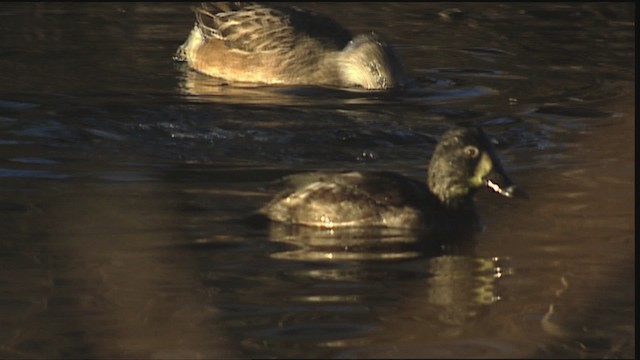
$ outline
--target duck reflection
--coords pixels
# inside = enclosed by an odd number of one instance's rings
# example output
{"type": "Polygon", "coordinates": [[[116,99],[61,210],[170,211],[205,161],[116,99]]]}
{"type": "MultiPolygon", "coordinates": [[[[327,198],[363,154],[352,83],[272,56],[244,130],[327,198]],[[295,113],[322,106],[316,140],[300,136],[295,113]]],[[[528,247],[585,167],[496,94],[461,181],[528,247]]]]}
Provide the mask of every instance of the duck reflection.
{"type": "MultiPolygon", "coordinates": [[[[375,91],[376,96],[370,96],[371,91],[359,89],[343,89],[303,85],[292,85],[270,86],[258,84],[236,84],[230,87],[225,81],[196,72],[188,69],[185,63],[176,64],[180,79],[177,85],[177,92],[189,97],[189,101],[227,104],[231,102],[236,103],[260,105],[260,104],[271,105],[275,104],[299,106],[303,104],[311,102],[316,105],[324,103],[335,107],[336,101],[355,104],[370,103],[378,103],[381,96],[393,97],[397,92],[389,92],[375,91]]],[[[418,96],[422,97],[433,94],[429,92],[415,90],[418,96]]]]}
{"type": "Polygon", "coordinates": [[[222,80],[204,75],[187,69],[185,64],[179,64],[175,66],[180,72],[181,79],[178,83],[178,91],[185,95],[193,97],[193,101],[214,102],[227,102],[231,99],[245,103],[257,104],[264,103],[287,103],[292,102],[294,98],[286,94],[281,93],[278,88],[271,88],[264,86],[257,85],[235,86],[229,86],[222,80]]]}
{"type": "MultiPolygon", "coordinates": [[[[319,281],[351,282],[420,279],[427,283],[425,288],[427,303],[438,306],[447,306],[464,303],[471,304],[489,304],[500,299],[496,291],[495,282],[506,273],[510,273],[500,259],[494,258],[489,259],[476,257],[475,252],[477,228],[467,227],[455,232],[440,233],[407,231],[402,229],[384,228],[354,228],[332,229],[291,225],[274,222],[269,225],[269,238],[273,241],[290,245],[287,249],[275,251],[270,255],[272,259],[305,262],[305,270],[297,272],[297,277],[301,276],[319,281]],[[411,264],[412,271],[403,270],[403,263],[411,264]],[[417,263],[421,264],[419,270],[412,266],[417,263]]],[[[316,301],[322,301],[328,299],[345,298],[324,294],[307,297],[316,301]]],[[[350,300],[359,299],[359,296],[350,296],[350,300]]]]}
{"type": "MultiPolygon", "coordinates": [[[[438,336],[459,336],[469,324],[480,320],[489,314],[489,307],[501,299],[499,282],[504,276],[513,273],[507,259],[478,257],[475,253],[476,233],[473,229],[455,234],[415,233],[386,228],[348,229],[325,229],[272,223],[269,228],[270,241],[291,245],[288,249],[274,249],[271,258],[277,261],[291,262],[291,266],[279,265],[281,269],[289,268],[283,274],[299,287],[294,291],[289,291],[286,301],[288,307],[295,306],[303,312],[327,311],[337,316],[333,321],[324,320],[319,324],[304,323],[308,327],[333,325],[336,329],[354,323],[373,326],[373,332],[380,327],[390,330],[396,328],[399,334],[407,334],[406,323],[409,316],[415,327],[413,331],[438,336]],[[339,315],[340,309],[349,309],[350,315],[346,317],[339,315]]],[[[345,329],[343,333],[337,333],[334,338],[329,336],[318,346],[347,349],[353,346],[371,344],[374,336],[352,333],[345,329]]],[[[284,321],[279,325],[284,329],[301,325],[284,321]]],[[[296,317],[288,314],[287,319],[296,317]]]]}
{"type": "Polygon", "coordinates": [[[272,258],[294,260],[313,261],[352,260],[364,261],[409,259],[424,256],[434,256],[453,253],[457,254],[472,253],[475,242],[473,234],[477,228],[477,222],[456,231],[451,231],[444,233],[409,230],[400,228],[374,227],[323,228],[319,227],[301,226],[273,221],[269,225],[269,236],[272,241],[286,243],[294,246],[294,248],[272,254],[272,258]]]}

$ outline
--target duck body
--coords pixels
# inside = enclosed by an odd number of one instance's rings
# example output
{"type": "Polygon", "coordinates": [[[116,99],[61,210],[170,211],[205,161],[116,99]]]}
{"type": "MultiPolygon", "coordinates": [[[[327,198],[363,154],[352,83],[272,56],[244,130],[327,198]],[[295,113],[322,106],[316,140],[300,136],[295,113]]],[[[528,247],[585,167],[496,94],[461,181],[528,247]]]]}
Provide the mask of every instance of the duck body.
{"type": "Polygon", "coordinates": [[[261,212],[273,220],[286,223],[333,228],[344,227],[364,227],[379,226],[401,228],[419,228],[428,224],[435,208],[440,204],[424,183],[390,172],[355,172],[321,172],[292,175],[286,178],[289,188],[276,196],[261,212]]]}
{"type": "Polygon", "coordinates": [[[486,186],[507,197],[524,194],[514,186],[504,172],[488,139],[481,129],[461,128],[446,132],[437,146],[429,166],[427,183],[390,172],[318,172],[297,174],[284,178],[286,189],[278,194],[257,212],[274,221],[293,224],[329,228],[362,227],[381,227],[415,229],[430,229],[448,227],[462,222],[467,223],[476,218],[473,203],[473,196],[478,188],[486,186]]]}
{"type": "Polygon", "coordinates": [[[361,87],[367,89],[384,89],[404,86],[408,81],[404,65],[391,46],[375,33],[365,34],[353,37],[350,32],[328,17],[295,7],[283,7],[269,6],[253,3],[205,3],[195,10],[197,21],[188,38],[175,54],[174,59],[187,62],[190,67],[202,73],[232,82],[296,85],[318,85],[340,87],[361,87]]]}

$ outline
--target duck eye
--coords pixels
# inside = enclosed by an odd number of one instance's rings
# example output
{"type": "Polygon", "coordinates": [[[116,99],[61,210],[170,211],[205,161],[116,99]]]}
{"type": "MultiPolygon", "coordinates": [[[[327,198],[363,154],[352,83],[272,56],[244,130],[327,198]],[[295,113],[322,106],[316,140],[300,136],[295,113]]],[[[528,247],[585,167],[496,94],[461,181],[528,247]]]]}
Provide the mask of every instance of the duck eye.
{"type": "Polygon", "coordinates": [[[464,152],[465,156],[469,158],[473,158],[477,157],[479,153],[479,149],[477,147],[473,146],[467,146],[466,148],[465,146],[464,152]]]}

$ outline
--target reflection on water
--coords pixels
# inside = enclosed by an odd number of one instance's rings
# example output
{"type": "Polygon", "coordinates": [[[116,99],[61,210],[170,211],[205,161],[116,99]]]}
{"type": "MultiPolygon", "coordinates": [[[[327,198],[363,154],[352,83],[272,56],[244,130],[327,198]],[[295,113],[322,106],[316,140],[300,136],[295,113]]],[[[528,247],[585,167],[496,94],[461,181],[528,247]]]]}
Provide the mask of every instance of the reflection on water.
{"type": "Polygon", "coordinates": [[[228,86],[175,65],[170,58],[194,25],[190,5],[163,3],[100,4],[17,3],[0,6],[3,80],[0,84],[0,358],[132,357],[137,358],[317,357],[459,357],[630,358],[635,354],[634,224],[635,174],[635,7],[634,3],[510,4],[371,3],[367,4],[308,4],[311,9],[332,16],[355,32],[379,31],[394,44],[421,86],[407,91],[375,92],[308,87],[228,86]],[[484,231],[432,237],[386,229],[335,231],[273,224],[263,228],[237,221],[268,202],[271,181],[294,172],[313,170],[392,170],[420,180],[439,135],[456,124],[481,124],[494,139],[506,169],[532,196],[526,204],[499,199],[480,191],[477,204],[484,231]]]}
{"type": "Polygon", "coordinates": [[[378,229],[327,229],[298,226],[290,226],[282,224],[271,224],[270,229],[269,239],[292,244],[299,248],[278,253],[271,255],[275,258],[282,259],[318,261],[326,260],[330,261],[337,260],[386,260],[411,258],[420,255],[417,251],[409,249],[403,251],[402,246],[416,242],[415,235],[399,233],[395,235],[393,230],[384,228],[378,229]]]}
{"type": "Polygon", "coordinates": [[[368,260],[393,260],[408,259],[423,256],[434,256],[453,253],[472,252],[474,240],[473,229],[465,229],[455,232],[450,232],[442,234],[383,227],[365,228],[341,228],[331,229],[276,223],[270,223],[269,228],[269,240],[292,244],[295,248],[272,254],[274,258],[281,259],[317,261],[368,260]]]}
{"type": "MultiPolygon", "coordinates": [[[[290,289],[288,294],[279,294],[275,291],[271,292],[268,300],[260,302],[270,304],[258,311],[283,311],[276,330],[264,323],[268,330],[251,333],[255,337],[247,341],[255,344],[268,343],[273,347],[285,348],[295,343],[308,346],[314,343],[321,348],[329,348],[340,351],[357,346],[374,344],[376,338],[382,336],[382,326],[389,326],[404,318],[406,309],[419,306],[419,310],[411,321],[416,323],[430,318],[428,333],[446,337],[454,337],[463,333],[468,324],[479,321],[490,313],[486,307],[500,299],[496,284],[503,275],[495,260],[458,256],[445,256],[432,259],[425,263],[404,263],[404,270],[378,263],[354,264],[339,263],[330,268],[322,267],[286,272],[286,276],[299,285],[297,289],[290,289]],[[399,301],[397,297],[412,294],[408,286],[419,286],[423,295],[419,300],[411,297],[399,301]],[[287,308],[277,307],[278,300],[282,301],[282,297],[286,297],[287,308]],[[389,288],[394,289],[397,293],[388,293],[389,288]],[[358,318],[359,322],[353,322],[354,317],[358,318]]],[[[395,334],[391,338],[409,336],[409,334],[395,334]]],[[[261,291],[269,291],[268,286],[261,291]]]]}
{"type": "MultiPolygon", "coordinates": [[[[420,79],[421,84],[405,90],[381,91],[371,91],[354,88],[350,89],[304,86],[266,86],[258,84],[235,84],[231,86],[222,80],[210,77],[191,70],[183,63],[175,65],[181,76],[178,89],[182,94],[187,95],[190,101],[199,102],[254,104],[272,104],[276,103],[281,106],[325,106],[379,104],[383,101],[398,101],[401,95],[401,100],[406,102],[435,103],[441,103],[495,94],[497,90],[486,87],[469,85],[462,86],[454,81],[443,79],[438,80],[426,79],[420,79]],[[314,98],[313,104],[305,102],[307,98],[314,98]]],[[[446,70],[437,73],[446,75],[446,70]]],[[[470,70],[464,73],[469,74],[475,72],[470,70]]]]}

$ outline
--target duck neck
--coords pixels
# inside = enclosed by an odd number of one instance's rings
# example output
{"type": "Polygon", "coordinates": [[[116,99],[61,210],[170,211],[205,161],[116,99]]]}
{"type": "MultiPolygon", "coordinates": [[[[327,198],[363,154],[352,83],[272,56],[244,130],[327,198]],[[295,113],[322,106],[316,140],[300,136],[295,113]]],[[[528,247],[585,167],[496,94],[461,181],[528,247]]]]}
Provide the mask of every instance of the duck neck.
{"type": "Polygon", "coordinates": [[[467,210],[473,210],[473,196],[476,191],[451,179],[456,177],[454,176],[436,176],[430,172],[427,181],[429,189],[438,200],[441,206],[446,209],[454,211],[467,210]]]}
{"type": "Polygon", "coordinates": [[[436,194],[440,203],[445,209],[458,212],[463,211],[469,211],[473,212],[475,208],[473,198],[473,194],[467,193],[464,195],[453,196],[445,194],[440,196],[436,194]]]}
{"type": "Polygon", "coordinates": [[[458,201],[445,203],[446,202],[439,201],[442,210],[435,212],[435,221],[440,226],[439,230],[449,235],[452,233],[466,234],[477,231],[482,230],[482,225],[475,210],[475,205],[471,198],[466,199],[459,199],[458,201]]]}

